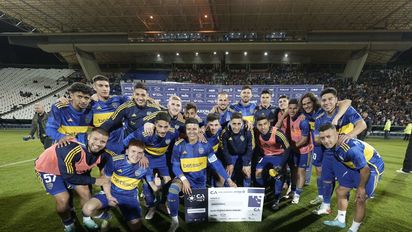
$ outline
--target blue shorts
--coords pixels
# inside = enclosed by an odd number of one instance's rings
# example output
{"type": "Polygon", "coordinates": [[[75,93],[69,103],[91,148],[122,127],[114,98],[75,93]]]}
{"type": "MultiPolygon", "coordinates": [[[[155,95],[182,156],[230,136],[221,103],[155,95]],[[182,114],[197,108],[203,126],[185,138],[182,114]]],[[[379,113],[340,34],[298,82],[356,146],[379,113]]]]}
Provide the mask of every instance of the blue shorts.
{"type": "Polygon", "coordinates": [[[334,182],[336,176],[334,172],[335,165],[338,166],[342,166],[344,167],[345,166],[338,161],[336,159],[334,156],[334,151],[330,150],[324,150],[323,153],[322,166],[322,170],[321,175],[322,181],[334,182]]]}
{"type": "MultiPolygon", "coordinates": [[[[112,190],[111,195],[116,198],[118,202],[118,206],[122,214],[126,221],[130,221],[136,219],[141,219],[141,210],[140,203],[138,197],[138,191],[135,190],[127,191],[128,193],[119,194],[112,190]]],[[[98,199],[102,204],[104,209],[108,207],[108,201],[105,194],[101,193],[94,196],[94,198],[98,199]]]]}
{"type": "Polygon", "coordinates": [[[293,152],[292,152],[291,155],[293,154],[294,165],[299,168],[303,168],[305,169],[309,166],[310,162],[309,155],[311,153],[301,154],[293,152]]]}
{"type": "Polygon", "coordinates": [[[153,170],[156,169],[157,169],[161,177],[162,176],[170,176],[169,168],[168,167],[167,162],[166,155],[156,156],[150,155],[146,155],[149,161],[149,168],[153,170]]]}
{"type": "Polygon", "coordinates": [[[47,193],[54,196],[60,193],[69,191],[67,190],[69,189],[75,189],[75,185],[70,184],[68,183],[59,175],[50,174],[41,172],[37,172],[37,174],[39,178],[42,182],[47,193]]]}
{"type": "Polygon", "coordinates": [[[256,169],[265,169],[269,164],[271,169],[273,167],[277,167],[281,168],[281,165],[284,158],[284,155],[273,155],[271,156],[265,156],[261,158],[258,162],[256,166],[256,169]]]}
{"type": "Polygon", "coordinates": [[[318,167],[322,166],[323,154],[323,152],[321,146],[314,146],[314,148],[312,158],[312,164],[317,167],[318,167]]]}
{"type": "MultiPolygon", "coordinates": [[[[339,183],[339,185],[350,189],[356,189],[358,186],[360,182],[360,172],[356,170],[351,169],[345,166],[343,167],[339,166],[336,170],[337,179],[339,183]]],[[[368,197],[368,198],[372,196],[376,188],[379,181],[380,181],[381,175],[380,175],[373,170],[371,170],[369,179],[368,180],[365,187],[366,193],[368,197]]],[[[339,163],[341,162],[336,162],[339,163]]]]}

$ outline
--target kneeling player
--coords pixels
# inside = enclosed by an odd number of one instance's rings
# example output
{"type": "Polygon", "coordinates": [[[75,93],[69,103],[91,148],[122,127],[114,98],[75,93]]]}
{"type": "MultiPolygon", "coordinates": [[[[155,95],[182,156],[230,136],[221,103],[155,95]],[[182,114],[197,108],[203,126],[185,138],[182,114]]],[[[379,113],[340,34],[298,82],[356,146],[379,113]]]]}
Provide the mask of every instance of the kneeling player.
{"type": "Polygon", "coordinates": [[[353,223],[349,230],[351,232],[357,232],[361,223],[365,217],[366,205],[366,200],[371,197],[384,170],[384,163],[377,151],[373,147],[366,143],[356,139],[350,139],[346,142],[338,144],[339,135],[335,127],[331,124],[326,124],[320,127],[320,139],[323,145],[328,149],[334,149],[335,160],[334,169],[340,186],[336,189],[338,201],[338,214],[334,221],[325,221],[324,224],[343,228],[346,226],[345,222],[346,210],[348,203],[347,196],[351,189],[356,188],[356,206],[353,223]]]}
{"type": "Polygon", "coordinates": [[[99,194],[95,196],[86,203],[83,208],[83,214],[89,216],[96,216],[100,210],[110,206],[118,206],[124,217],[131,231],[138,231],[141,226],[141,209],[139,201],[138,184],[144,177],[152,188],[154,192],[157,192],[157,187],[153,182],[152,171],[139,165],[139,161],[144,157],[144,145],[142,142],[135,140],[131,140],[126,151],[126,155],[120,155],[113,157],[113,162],[108,162],[104,169],[105,176],[111,180],[111,187],[104,189],[105,194],[99,194]]]}
{"type": "MultiPolygon", "coordinates": [[[[56,210],[62,221],[65,227],[65,231],[75,231],[74,222],[69,201],[70,195],[68,189],[74,189],[80,197],[80,202],[83,206],[91,197],[91,193],[89,187],[90,184],[109,187],[110,183],[105,177],[94,178],[90,176],[91,169],[96,166],[104,166],[107,162],[111,160],[111,154],[114,153],[104,149],[109,137],[108,133],[99,128],[95,128],[87,135],[87,146],[72,140],[67,146],[60,147],[56,144],[50,147],[43,152],[35,162],[35,169],[38,175],[41,179],[48,194],[53,195],[56,202],[56,210]]],[[[89,225],[94,229],[98,228],[97,224],[89,217],[84,215],[83,222],[89,225]]]]}
{"type": "Polygon", "coordinates": [[[170,210],[172,219],[172,223],[168,231],[174,232],[179,226],[178,218],[179,194],[182,190],[186,194],[191,194],[193,188],[206,188],[206,168],[209,163],[217,173],[224,178],[226,183],[231,187],[236,187],[236,185],[229,177],[225,171],[221,163],[217,158],[210,144],[200,142],[198,138],[199,128],[198,120],[192,118],[188,118],[185,123],[186,127],[187,140],[179,140],[175,145],[173,149],[172,160],[173,171],[176,176],[169,189],[168,199],[168,203],[170,210]]]}

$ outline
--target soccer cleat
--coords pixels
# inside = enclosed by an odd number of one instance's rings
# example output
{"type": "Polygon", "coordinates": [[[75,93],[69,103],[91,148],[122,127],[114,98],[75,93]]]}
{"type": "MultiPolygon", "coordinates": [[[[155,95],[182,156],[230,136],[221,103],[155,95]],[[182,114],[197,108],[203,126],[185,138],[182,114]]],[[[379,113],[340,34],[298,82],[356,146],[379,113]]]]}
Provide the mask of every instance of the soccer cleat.
{"type": "Polygon", "coordinates": [[[150,208],[149,208],[147,213],[145,217],[146,220],[150,220],[153,219],[154,215],[156,211],[156,208],[152,207],[150,208]]]}
{"type": "Polygon", "coordinates": [[[334,219],[336,220],[328,221],[324,221],[323,224],[329,226],[337,227],[341,228],[345,228],[346,226],[346,224],[339,221],[340,220],[334,219]]]}
{"type": "Polygon", "coordinates": [[[83,222],[86,228],[90,230],[96,230],[100,227],[91,219],[85,219],[87,220],[83,220],[83,222]]]}
{"type": "Polygon", "coordinates": [[[323,202],[323,198],[319,196],[316,197],[316,198],[310,201],[310,204],[313,205],[321,204],[323,202]]]}
{"type": "Polygon", "coordinates": [[[272,210],[276,210],[275,211],[279,210],[279,202],[275,202],[272,206],[272,208],[271,206],[272,210]]]}
{"type": "Polygon", "coordinates": [[[398,173],[407,174],[411,174],[411,172],[405,172],[402,168],[398,170],[395,171],[398,173]]]}
{"type": "Polygon", "coordinates": [[[293,198],[292,202],[290,203],[294,204],[298,204],[300,199],[300,196],[298,195],[294,195],[293,198]]]}
{"type": "Polygon", "coordinates": [[[178,220],[173,220],[172,218],[171,223],[171,225],[168,231],[169,232],[175,232],[179,226],[179,224],[178,220]]]}
{"type": "Polygon", "coordinates": [[[73,222],[72,224],[63,226],[66,227],[64,228],[64,232],[75,232],[75,227],[73,222]]]}
{"type": "Polygon", "coordinates": [[[312,211],[314,214],[321,215],[329,215],[331,213],[331,209],[330,208],[320,207],[319,208],[312,211]]]}
{"type": "Polygon", "coordinates": [[[106,210],[104,210],[100,215],[92,217],[96,219],[109,220],[112,218],[111,214],[106,210]]]}

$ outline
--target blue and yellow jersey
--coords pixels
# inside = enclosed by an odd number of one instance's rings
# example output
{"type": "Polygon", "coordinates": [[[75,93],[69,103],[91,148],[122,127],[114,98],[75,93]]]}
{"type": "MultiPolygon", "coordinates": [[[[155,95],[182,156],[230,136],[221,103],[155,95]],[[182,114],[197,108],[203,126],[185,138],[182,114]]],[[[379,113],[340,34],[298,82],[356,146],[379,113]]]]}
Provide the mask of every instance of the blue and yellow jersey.
{"type": "Polygon", "coordinates": [[[254,121],[254,115],[256,107],[256,104],[254,103],[250,103],[247,105],[245,106],[239,102],[237,103],[231,104],[226,112],[224,117],[223,118],[230,120],[232,113],[237,112],[238,112],[242,113],[243,119],[248,121],[252,123],[253,125],[254,121]]]}
{"type": "Polygon", "coordinates": [[[344,143],[339,146],[337,146],[335,150],[335,154],[336,158],[340,161],[346,166],[352,169],[358,170],[361,169],[367,165],[379,175],[383,173],[384,169],[384,163],[381,157],[378,153],[372,146],[365,142],[361,141],[357,139],[351,139],[346,143],[344,143]]]}
{"type": "Polygon", "coordinates": [[[49,117],[46,126],[46,134],[54,140],[58,140],[66,136],[74,136],[80,143],[85,143],[86,139],[86,134],[88,129],[92,122],[92,112],[91,108],[83,109],[85,110],[78,111],[73,108],[72,104],[67,104],[57,103],[52,105],[49,117]]]}
{"type": "Polygon", "coordinates": [[[273,126],[277,121],[277,117],[278,113],[280,110],[279,108],[271,105],[266,108],[260,105],[255,108],[254,117],[255,124],[253,125],[256,125],[256,118],[262,115],[265,115],[268,119],[270,123],[270,126],[273,126]]]}
{"type": "Polygon", "coordinates": [[[124,139],[123,143],[125,147],[127,147],[130,141],[134,139],[141,141],[145,144],[145,154],[151,156],[160,156],[164,155],[167,151],[170,145],[178,138],[179,134],[179,132],[173,128],[169,128],[169,130],[163,138],[157,135],[155,130],[152,135],[148,135],[144,132],[144,128],[142,127],[130,134],[124,139]]]}
{"type": "Polygon", "coordinates": [[[100,127],[105,130],[111,132],[117,128],[121,128],[124,123],[124,127],[125,137],[131,133],[141,127],[144,123],[143,118],[155,112],[160,110],[160,107],[156,105],[148,103],[145,106],[141,107],[136,104],[134,100],[130,100],[119,106],[116,111],[112,114],[110,118],[103,123],[100,127]]]}
{"type": "Polygon", "coordinates": [[[242,162],[244,166],[250,166],[253,152],[254,144],[254,136],[252,132],[246,128],[242,128],[239,133],[235,134],[231,129],[229,125],[222,133],[222,151],[226,164],[232,164],[232,160],[231,156],[242,156],[242,162]]]}
{"type": "Polygon", "coordinates": [[[219,129],[216,134],[213,135],[208,129],[205,133],[205,136],[208,142],[212,147],[214,152],[217,153],[219,148],[220,142],[220,138],[222,131],[222,129],[219,129]]]}
{"type": "Polygon", "coordinates": [[[185,122],[184,117],[180,112],[177,116],[173,117],[169,113],[167,109],[163,109],[165,110],[157,111],[149,115],[144,118],[144,122],[149,122],[154,124],[155,123],[155,119],[158,113],[160,112],[164,112],[168,113],[171,118],[170,125],[170,126],[181,133],[185,133],[185,122]]]}
{"type": "Polygon", "coordinates": [[[225,170],[213,151],[212,146],[208,143],[203,143],[199,141],[191,145],[187,140],[181,139],[175,143],[173,150],[172,157],[172,167],[174,174],[178,177],[183,175],[189,180],[191,184],[196,184],[191,188],[204,188],[206,185],[206,169],[208,164],[221,176],[226,180],[228,176],[225,170]]]}
{"type": "MultiPolygon", "coordinates": [[[[119,106],[123,104],[128,101],[128,97],[124,96],[118,96],[114,95],[109,97],[110,98],[105,101],[100,100],[96,101],[92,101],[93,123],[94,127],[100,127],[105,121],[109,119],[119,106]]],[[[123,150],[122,141],[123,143],[123,129],[124,128],[120,127],[110,132],[110,136],[107,145],[108,148],[120,154],[123,150]]]]}
{"type": "Polygon", "coordinates": [[[112,160],[105,165],[104,172],[106,176],[111,177],[111,191],[115,191],[117,193],[123,194],[127,194],[131,191],[137,189],[140,181],[144,178],[149,182],[153,182],[152,171],[148,168],[144,168],[136,164],[132,164],[128,162],[126,155],[119,155],[112,157],[112,160]]]}
{"type": "MultiPolygon", "coordinates": [[[[346,134],[350,133],[353,129],[356,123],[360,120],[362,120],[362,118],[358,112],[351,106],[350,106],[338,122],[338,124],[336,127],[340,135],[341,134],[346,134]]],[[[331,123],[333,119],[336,115],[338,113],[338,109],[336,109],[334,114],[332,116],[328,116],[326,112],[323,112],[318,115],[315,119],[315,136],[319,136],[319,130],[320,126],[327,123],[331,123]]]]}

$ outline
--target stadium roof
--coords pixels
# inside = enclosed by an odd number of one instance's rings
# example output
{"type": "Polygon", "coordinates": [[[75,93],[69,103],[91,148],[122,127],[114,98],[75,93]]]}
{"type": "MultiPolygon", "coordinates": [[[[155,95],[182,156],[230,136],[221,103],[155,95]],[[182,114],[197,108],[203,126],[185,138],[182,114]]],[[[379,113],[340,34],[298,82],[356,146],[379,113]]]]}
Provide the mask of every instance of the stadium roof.
{"type": "MultiPolygon", "coordinates": [[[[386,33],[397,32],[402,33],[412,31],[412,1],[408,0],[399,1],[379,0],[307,0],[297,1],[275,0],[137,0],[87,0],[60,1],[56,0],[0,0],[0,20],[14,20],[15,25],[21,27],[26,31],[31,31],[46,35],[50,38],[55,35],[81,33],[105,33],[101,36],[126,34],[126,43],[136,43],[142,34],[148,35],[176,32],[195,32],[215,34],[221,33],[240,32],[244,33],[249,32],[263,34],[284,32],[291,40],[307,42],[311,34],[333,34],[340,32],[356,34],[373,32],[380,37],[385,37],[386,33]]],[[[386,40],[387,43],[396,42],[404,42],[403,46],[390,48],[388,44],[385,49],[373,50],[368,57],[368,62],[384,63],[391,59],[395,53],[411,48],[408,44],[411,40],[408,35],[408,41],[403,40],[405,36],[401,35],[395,40],[386,40]]],[[[96,55],[98,62],[128,62],[147,53],[141,53],[131,50],[134,52],[90,50],[96,55]]],[[[338,62],[349,58],[346,55],[352,52],[343,52],[334,60],[335,55],[323,54],[323,61],[338,62]]],[[[64,50],[58,51],[71,63],[77,63],[76,59],[69,59],[74,57],[73,48],[70,52],[64,50]]],[[[308,50],[300,53],[301,56],[317,52],[309,47],[300,50],[308,50]]],[[[42,50],[56,51],[50,48],[56,44],[43,44],[42,50]]],[[[161,52],[161,49],[148,54],[153,57],[155,52],[161,52]]],[[[338,47],[334,50],[338,53],[342,50],[338,47]]],[[[278,50],[287,52],[287,48],[278,50]]],[[[313,56],[312,61],[319,60],[313,56]]],[[[348,39],[348,43],[354,40],[348,39]]]]}

